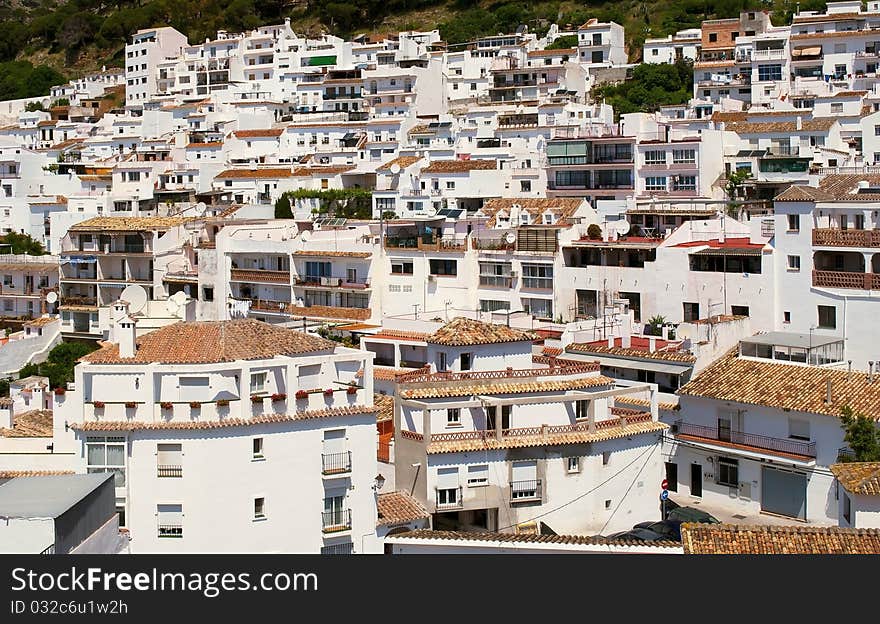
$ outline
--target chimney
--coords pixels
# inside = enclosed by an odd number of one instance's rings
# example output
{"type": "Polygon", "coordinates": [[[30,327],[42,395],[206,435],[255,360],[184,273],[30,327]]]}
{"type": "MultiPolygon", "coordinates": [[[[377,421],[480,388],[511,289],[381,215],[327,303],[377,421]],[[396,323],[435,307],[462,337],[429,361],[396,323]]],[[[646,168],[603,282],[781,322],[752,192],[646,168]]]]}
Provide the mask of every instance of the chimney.
{"type": "Polygon", "coordinates": [[[796,121],[796,130],[798,130],[799,131],[803,129],[802,122],[802,118],[801,116],[797,116],[796,121]]]}
{"type": "Polygon", "coordinates": [[[665,341],[669,341],[669,328],[668,326],[664,324],[661,328],[662,335],[662,339],[665,341]]]}
{"type": "Polygon", "coordinates": [[[631,348],[631,316],[628,311],[623,317],[622,321],[621,334],[621,346],[624,348],[631,348]]]}
{"type": "Polygon", "coordinates": [[[650,337],[649,338],[649,352],[653,354],[656,350],[656,337],[652,336],[650,337]]]}
{"type": "Polygon", "coordinates": [[[613,335],[612,335],[608,337],[608,345],[606,345],[610,348],[613,348],[614,346],[615,339],[613,335]]]}
{"type": "Polygon", "coordinates": [[[0,405],[0,429],[11,429],[13,425],[12,418],[13,410],[12,401],[8,401],[10,402],[0,405]]]}
{"type": "Polygon", "coordinates": [[[868,377],[868,381],[869,383],[873,382],[873,366],[874,362],[872,361],[868,361],[869,366],[868,377]]]}
{"type": "Polygon", "coordinates": [[[116,323],[115,328],[115,335],[119,348],[119,358],[134,358],[136,350],[136,321],[129,316],[125,316],[116,323]]]}
{"type": "Polygon", "coordinates": [[[830,405],[832,402],[832,380],[829,378],[826,383],[826,396],[825,401],[826,405],[830,405]]]}

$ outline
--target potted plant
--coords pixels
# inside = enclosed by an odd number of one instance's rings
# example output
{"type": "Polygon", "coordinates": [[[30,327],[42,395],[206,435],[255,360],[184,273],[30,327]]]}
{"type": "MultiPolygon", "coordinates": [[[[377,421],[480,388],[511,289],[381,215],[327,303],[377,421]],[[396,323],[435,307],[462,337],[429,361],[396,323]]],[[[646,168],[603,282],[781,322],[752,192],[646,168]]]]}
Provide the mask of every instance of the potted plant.
{"type": "Polygon", "coordinates": [[[349,385],[346,390],[347,394],[352,395],[356,394],[357,393],[358,387],[354,385],[349,385]]]}
{"type": "Polygon", "coordinates": [[[102,401],[94,401],[93,404],[96,409],[101,409],[105,407],[105,403],[102,401]]]}
{"type": "Polygon", "coordinates": [[[296,399],[301,400],[307,399],[309,394],[306,390],[298,390],[295,395],[296,399]]]}
{"type": "Polygon", "coordinates": [[[201,402],[197,401],[191,401],[188,405],[192,408],[198,408],[201,406],[201,402]]]}
{"type": "Polygon", "coordinates": [[[173,408],[173,406],[172,402],[168,401],[164,401],[160,403],[161,408],[164,409],[169,410],[173,408]]]}
{"type": "Polygon", "coordinates": [[[229,406],[230,402],[229,399],[219,399],[216,401],[216,405],[222,407],[229,406]]]}
{"type": "Polygon", "coordinates": [[[256,404],[258,403],[262,403],[263,401],[263,397],[258,395],[251,395],[251,401],[256,404]]]}
{"type": "Polygon", "coordinates": [[[332,397],[333,393],[334,392],[332,388],[328,388],[324,390],[323,393],[325,397],[332,397]]]}
{"type": "Polygon", "coordinates": [[[286,393],[276,393],[271,396],[271,400],[274,402],[284,401],[287,397],[286,393]]]}
{"type": "Polygon", "coordinates": [[[57,396],[63,396],[66,392],[65,388],[61,387],[56,387],[54,390],[54,394],[57,396]]]}
{"type": "Polygon", "coordinates": [[[137,403],[133,401],[129,401],[125,402],[125,407],[128,408],[135,408],[137,405],[137,403]]]}

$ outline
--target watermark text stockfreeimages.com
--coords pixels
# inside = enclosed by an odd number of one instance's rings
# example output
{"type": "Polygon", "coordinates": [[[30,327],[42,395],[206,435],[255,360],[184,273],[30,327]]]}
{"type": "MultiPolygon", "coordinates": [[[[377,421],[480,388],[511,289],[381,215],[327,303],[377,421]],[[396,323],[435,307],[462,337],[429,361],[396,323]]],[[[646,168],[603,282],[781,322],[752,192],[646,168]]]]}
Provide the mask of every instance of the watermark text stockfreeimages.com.
{"type": "Polygon", "coordinates": [[[73,565],[69,571],[57,572],[37,571],[22,567],[14,568],[11,573],[11,591],[168,591],[201,592],[206,598],[214,598],[222,592],[245,591],[318,591],[318,576],[312,572],[271,572],[255,575],[245,572],[163,572],[156,569],[136,573],[107,571],[99,567],[78,568],[73,565]]]}

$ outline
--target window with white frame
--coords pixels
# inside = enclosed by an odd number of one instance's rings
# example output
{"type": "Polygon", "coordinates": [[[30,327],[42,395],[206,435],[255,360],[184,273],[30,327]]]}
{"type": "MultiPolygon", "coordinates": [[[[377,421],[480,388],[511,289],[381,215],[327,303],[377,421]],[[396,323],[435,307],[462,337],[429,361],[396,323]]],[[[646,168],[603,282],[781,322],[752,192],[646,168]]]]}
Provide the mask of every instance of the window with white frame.
{"type": "Polygon", "coordinates": [[[666,150],[649,150],[645,152],[645,164],[647,165],[666,164],[666,150]]]}
{"type": "Polygon", "coordinates": [[[267,378],[267,372],[264,371],[262,372],[251,373],[250,378],[250,392],[255,393],[264,392],[267,378]]]}
{"type": "Polygon", "coordinates": [[[653,191],[665,191],[667,187],[667,180],[665,176],[650,176],[646,178],[646,190],[653,191]]]}
{"type": "Polygon", "coordinates": [[[467,485],[470,487],[488,485],[489,481],[489,468],[487,464],[468,466],[467,473],[467,485]]]}
{"type": "Polygon", "coordinates": [[[580,457],[567,457],[567,472],[571,474],[572,473],[580,473],[580,457]]]}
{"type": "Polygon", "coordinates": [[[183,513],[182,504],[157,504],[157,536],[160,538],[183,538],[183,513]]]}
{"type": "Polygon", "coordinates": [[[673,179],[673,190],[679,191],[692,190],[696,190],[696,176],[675,176],[673,179]]]}
{"type": "Polygon", "coordinates": [[[253,459],[264,459],[264,439],[261,437],[255,437],[252,441],[252,455],[253,459]]]}
{"type": "Polygon", "coordinates": [[[673,150],[673,163],[680,164],[696,163],[696,149],[681,149],[679,150],[673,150]]]}
{"type": "Polygon", "coordinates": [[[738,460],[725,457],[718,457],[717,462],[717,484],[722,485],[726,485],[730,487],[738,487],[738,460]]]}
{"type": "Polygon", "coordinates": [[[456,426],[461,425],[461,417],[460,408],[450,408],[446,410],[447,422],[447,426],[456,426]]]}
{"type": "Polygon", "coordinates": [[[525,461],[516,461],[512,463],[511,474],[511,498],[515,499],[534,498],[538,496],[537,460],[527,460],[525,461]]]}
{"type": "Polygon", "coordinates": [[[88,436],[86,440],[87,466],[87,473],[101,473],[110,472],[114,473],[115,487],[124,487],[126,483],[125,468],[125,438],[110,436],[88,436]]]}
{"type": "Polygon", "coordinates": [[[788,271],[800,271],[801,265],[800,260],[800,256],[796,255],[787,255],[788,267],[788,271]]]}
{"type": "Polygon", "coordinates": [[[161,444],[157,444],[157,477],[182,477],[182,444],[178,443],[172,444],[165,443],[161,444]]]}

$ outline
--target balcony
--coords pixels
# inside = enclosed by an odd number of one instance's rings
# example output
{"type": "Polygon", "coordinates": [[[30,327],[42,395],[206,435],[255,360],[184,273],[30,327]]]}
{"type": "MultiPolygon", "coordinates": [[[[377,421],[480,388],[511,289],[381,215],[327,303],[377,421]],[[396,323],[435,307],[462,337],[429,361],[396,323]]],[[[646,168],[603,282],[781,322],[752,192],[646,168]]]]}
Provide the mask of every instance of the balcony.
{"type": "Polygon", "coordinates": [[[880,230],[844,230],[833,228],[822,228],[812,230],[812,245],[817,246],[848,247],[880,247],[880,230]]]}
{"type": "Polygon", "coordinates": [[[874,273],[851,272],[839,271],[827,271],[813,270],[812,285],[816,287],[869,290],[880,290],[880,274],[874,273]]]}
{"type": "Polygon", "coordinates": [[[182,466],[178,465],[157,465],[157,477],[162,478],[178,478],[182,477],[182,466]]]}
{"type": "Polygon", "coordinates": [[[256,269],[231,269],[230,281],[257,283],[284,284],[290,284],[290,271],[283,271],[256,269]]]}
{"type": "Polygon", "coordinates": [[[97,299],[93,297],[71,296],[62,295],[61,302],[61,306],[71,306],[94,307],[98,307],[97,299]]]}
{"type": "Polygon", "coordinates": [[[307,275],[304,277],[295,279],[296,286],[326,288],[336,288],[362,290],[366,290],[370,288],[370,282],[364,279],[350,281],[345,278],[328,276],[312,276],[307,275]]]}
{"type": "Polygon", "coordinates": [[[351,529],[351,511],[348,509],[336,509],[322,512],[322,531],[325,533],[331,533],[345,531],[351,529]]]}
{"type": "Polygon", "coordinates": [[[678,420],[674,428],[679,436],[688,436],[706,441],[714,441],[729,445],[737,445],[754,449],[812,458],[816,458],[816,443],[782,438],[777,438],[754,434],[693,424],[678,420]]]}
{"type": "Polygon", "coordinates": [[[322,474],[326,476],[334,476],[351,473],[351,451],[339,452],[341,453],[322,454],[322,474]]]}
{"type": "Polygon", "coordinates": [[[769,147],[764,157],[800,157],[800,150],[799,146],[788,145],[782,144],[784,145],[773,145],[769,147]]]}
{"type": "Polygon", "coordinates": [[[158,527],[158,532],[157,536],[160,538],[183,538],[183,528],[181,524],[160,524],[158,527]]]}
{"type": "Polygon", "coordinates": [[[465,252],[467,249],[467,239],[437,238],[429,236],[413,237],[393,237],[389,236],[385,238],[385,248],[390,249],[414,249],[432,251],[442,251],[465,252]]]}
{"type": "Polygon", "coordinates": [[[528,480],[524,481],[514,481],[510,482],[510,503],[525,502],[540,501],[542,497],[542,484],[541,480],[528,480]]]}
{"type": "Polygon", "coordinates": [[[461,485],[454,488],[436,488],[436,501],[435,508],[437,511],[454,510],[463,508],[462,491],[461,485]]]}

